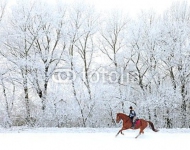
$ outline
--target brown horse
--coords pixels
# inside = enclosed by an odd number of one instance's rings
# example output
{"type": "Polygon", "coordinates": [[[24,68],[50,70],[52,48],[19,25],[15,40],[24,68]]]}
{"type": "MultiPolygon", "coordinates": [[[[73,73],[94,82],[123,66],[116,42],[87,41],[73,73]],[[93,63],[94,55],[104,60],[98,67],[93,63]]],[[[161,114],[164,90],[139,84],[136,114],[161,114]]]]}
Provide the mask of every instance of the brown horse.
{"type": "MultiPolygon", "coordinates": [[[[116,136],[120,133],[123,135],[125,135],[121,132],[124,130],[130,129],[132,125],[132,123],[130,117],[122,113],[117,113],[116,120],[117,123],[119,123],[121,119],[123,122],[123,126],[116,135],[116,136]]],[[[139,119],[140,122],[138,123],[140,124],[136,124],[134,129],[139,129],[140,127],[140,131],[139,134],[135,137],[138,138],[138,136],[142,133],[144,133],[144,131],[143,131],[148,125],[149,124],[152,130],[156,132],[160,131],[156,129],[155,130],[153,123],[151,121],[147,121],[143,119],[139,119]]]]}

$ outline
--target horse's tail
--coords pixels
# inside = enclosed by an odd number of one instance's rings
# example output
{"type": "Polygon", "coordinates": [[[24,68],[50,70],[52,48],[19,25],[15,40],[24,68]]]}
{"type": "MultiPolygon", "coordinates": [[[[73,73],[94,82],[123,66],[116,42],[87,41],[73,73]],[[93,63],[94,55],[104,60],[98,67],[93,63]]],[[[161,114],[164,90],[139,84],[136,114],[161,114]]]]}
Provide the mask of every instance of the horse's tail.
{"type": "Polygon", "coordinates": [[[154,132],[158,132],[160,130],[155,129],[153,123],[151,121],[147,121],[149,124],[151,128],[154,132]]]}

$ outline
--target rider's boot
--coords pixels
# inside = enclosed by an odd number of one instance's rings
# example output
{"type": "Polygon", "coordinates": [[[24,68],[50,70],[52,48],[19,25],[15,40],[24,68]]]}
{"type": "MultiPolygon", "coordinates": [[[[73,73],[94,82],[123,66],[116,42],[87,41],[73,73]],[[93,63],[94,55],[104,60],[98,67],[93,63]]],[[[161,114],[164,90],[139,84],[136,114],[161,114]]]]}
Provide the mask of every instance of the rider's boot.
{"type": "Polygon", "coordinates": [[[132,124],[131,128],[134,129],[135,128],[134,125],[135,122],[132,122],[132,124]]]}

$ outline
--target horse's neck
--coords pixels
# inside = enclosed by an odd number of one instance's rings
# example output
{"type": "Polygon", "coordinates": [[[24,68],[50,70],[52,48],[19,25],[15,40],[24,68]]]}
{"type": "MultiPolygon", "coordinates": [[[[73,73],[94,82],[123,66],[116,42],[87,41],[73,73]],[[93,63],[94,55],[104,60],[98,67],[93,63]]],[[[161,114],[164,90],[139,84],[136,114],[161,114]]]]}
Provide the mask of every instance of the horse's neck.
{"type": "Polygon", "coordinates": [[[130,117],[124,114],[122,116],[122,120],[125,121],[127,121],[129,118],[130,117]]]}

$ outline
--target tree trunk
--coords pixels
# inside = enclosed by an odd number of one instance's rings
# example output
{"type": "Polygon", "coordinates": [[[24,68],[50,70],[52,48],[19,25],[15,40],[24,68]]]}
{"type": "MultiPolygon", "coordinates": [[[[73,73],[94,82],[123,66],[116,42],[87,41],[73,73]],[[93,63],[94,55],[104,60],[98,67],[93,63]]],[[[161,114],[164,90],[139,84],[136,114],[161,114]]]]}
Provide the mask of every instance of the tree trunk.
{"type": "Polygon", "coordinates": [[[26,120],[27,124],[31,125],[31,120],[30,122],[31,117],[30,112],[31,112],[30,108],[29,95],[28,87],[27,83],[28,85],[27,74],[25,71],[23,82],[24,90],[24,95],[26,110],[26,120]]]}

